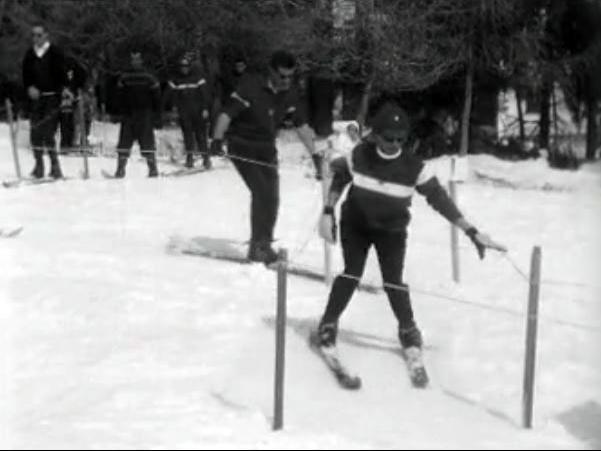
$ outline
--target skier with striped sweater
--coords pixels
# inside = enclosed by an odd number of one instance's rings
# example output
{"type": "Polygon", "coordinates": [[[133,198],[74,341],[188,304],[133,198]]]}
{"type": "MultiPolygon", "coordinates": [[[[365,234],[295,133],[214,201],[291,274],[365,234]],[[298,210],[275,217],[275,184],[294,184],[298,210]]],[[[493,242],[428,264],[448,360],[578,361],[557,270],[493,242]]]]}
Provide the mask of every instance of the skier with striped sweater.
{"type": "Polygon", "coordinates": [[[334,280],[327,305],[316,332],[312,335],[312,342],[321,350],[332,352],[335,348],[339,318],[347,306],[362,276],[370,246],[375,247],[388,299],[398,323],[398,337],[408,364],[413,384],[420,387],[427,385],[428,379],[422,360],[422,335],[416,323],[411,304],[409,288],[402,279],[412,194],[416,191],[425,197],[429,205],[449,221],[464,231],[476,247],[481,259],[488,248],[504,251],[504,247],[480,232],[467,221],[422,159],[412,154],[407,144],[410,130],[408,116],[397,104],[387,103],[380,108],[372,120],[372,133],[357,145],[349,155],[335,159],[330,165],[333,177],[319,227],[320,235],[331,244],[336,241],[335,207],[344,189],[350,185],[346,199],[341,208],[340,235],[345,267],[344,272],[334,280]]]}
{"type": "Polygon", "coordinates": [[[207,140],[207,122],[209,118],[209,110],[207,86],[205,78],[191,69],[191,62],[186,56],[179,61],[179,74],[168,81],[163,101],[164,104],[173,103],[177,111],[179,123],[183,134],[186,157],[185,167],[190,168],[194,167],[194,153],[199,152],[202,156],[204,169],[211,169],[211,161],[208,153],[207,140]]]}

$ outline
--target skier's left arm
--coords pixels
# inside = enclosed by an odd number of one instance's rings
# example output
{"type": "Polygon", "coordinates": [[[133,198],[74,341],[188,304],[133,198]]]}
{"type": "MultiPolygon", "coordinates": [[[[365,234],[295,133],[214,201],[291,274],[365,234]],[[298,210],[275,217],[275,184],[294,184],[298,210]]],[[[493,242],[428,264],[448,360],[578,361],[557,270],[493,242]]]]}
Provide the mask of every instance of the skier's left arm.
{"type": "Polygon", "coordinates": [[[153,113],[154,113],[154,129],[162,129],[162,111],[161,92],[161,88],[159,80],[153,76],[149,74],[148,77],[148,83],[149,91],[151,96],[153,113]]]}
{"type": "Polygon", "coordinates": [[[200,104],[202,108],[202,116],[205,120],[209,118],[209,110],[208,112],[209,98],[208,84],[205,77],[201,75],[199,81],[197,82],[198,86],[198,96],[200,104]]]}
{"type": "Polygon", "coordinates": [[[429,205],[453,224],[461,229],[470,239],[477,249],[480,259],[484,259],[486,248],[497,250],[502,252],[506,252],[507,248],[501,244],[494,241],[486,234],[479,232],[477,228],[466,220],[463,215],[450,197],[440,183],[438,179],[430,169],[425,165],[420,174],[416,183],[416,189],[420,194],[424,195],[429,205]]]}

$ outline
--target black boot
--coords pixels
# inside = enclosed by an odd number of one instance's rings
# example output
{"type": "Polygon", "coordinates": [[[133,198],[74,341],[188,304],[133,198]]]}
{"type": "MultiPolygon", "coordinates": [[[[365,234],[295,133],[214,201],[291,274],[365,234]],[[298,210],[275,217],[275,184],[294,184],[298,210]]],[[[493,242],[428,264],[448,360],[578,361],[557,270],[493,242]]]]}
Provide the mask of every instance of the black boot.
{"type": "Polygon", "coordinates": [[[316,340],[318,345],[322,347],[332,347],[336,345],[337,334],[338,330],[338,324],[334,322],[328,323],[320,322],[316,334],[316,340]]]}
{"type": "Polygon", "coordinates": [[[278,260],[278,254],[272,249],[270,241],[265,240],[253,241],[251,240],[249,247],[248,256],[248,260],[255,262],[261,262],[266,265],[270,265],[278,260]]]}
{"type": "Polygon", "coordinates": [[[146,157],[147,159],[147,163],[149,172],[148,173],[148,177],[153,178],[158,177],[158,172],[155,153],[154,152],[152,153],[148,153],[146,157]]]}
{"type": "Polygon", "coordinates": [[[258,249],[258,242],[255,240],[250,239],[249,246],[247,255],[247,259],[250,261],[258,261],[257,253],[258,249]]]}
{"type": "Polygon", "coordinates": [[[259,243],[259,255],[260,261],[262,261],[265,265],[269,265],[276,262],[279,257],[276,251],[272,248],[271,244],[271,240],[265,240],[260,242],[259,243]]]}
{"type": "Polygon", "coordinates": [[[403,328],[399,326],[398,334],[402,347],[402,352],[407,365],[412,385],[417,388],[425,388],[429,382],[429,378],[424,364],[422,347],[423,343],[422,335],[418,327],[414,325],[407,328],[403,328]]]}
{"type": "Polygon", "coordinates": [[[187,152],[186,154],[186,158],[185,167],[190,169],[194,167],[194,157],[192,152],[187,152]]]}
{"type": "Polygon", "coordinates": [[[57,153],[56,151],[50,151],[49,154],[51,164],[50,177],[54,178],[55,179],[59,179],[63,178],[63,176],[60,165],[57,153]]]}
{"type": "Polygon", "coordinates": [[[117,167],[115,174],[115,178],[124,178],[126,173],[126,167],[128,159],[128,157],[126,156],[118,156],[117,167]]]}
{"type": "Polygon", "coordinates": [[[314,152],[311,156],[315,169],[315,176],[316,180],[322,180],[323,175],[322,172],[323,157],[319,154],[314,152]]]}
{"type": "Polygon", "coordinates": [[[35,164],[33,169],[30,175],[34,178],[39,179],[44,177],[44,163],[43,156],[44,152],[41,150],[35,150],[34,153],[35,164]]]}
{"type": "Polygon", "coordinates": [[[210,158],[207,154],[203,154],[203,168],[207,170],[213,169],[212,168],[212,163],[210,158]]]}
{"type": "Polygon", "coordinates": [[[399,325],[398,334],[399,340],[403,348],[406,349],[414,347],[420,349],[421,349],[423,345],[423,341],[421,332],[417,326],[413,325],[413,326],[406,328],[401,328],[399,325]]]}

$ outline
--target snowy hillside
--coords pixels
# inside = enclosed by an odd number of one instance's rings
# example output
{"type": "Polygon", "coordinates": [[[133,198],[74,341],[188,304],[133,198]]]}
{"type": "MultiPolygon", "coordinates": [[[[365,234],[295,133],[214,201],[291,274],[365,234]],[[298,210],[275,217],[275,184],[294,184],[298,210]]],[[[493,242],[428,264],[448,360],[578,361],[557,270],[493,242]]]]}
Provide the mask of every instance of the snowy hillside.
{"type": "MultiPolygon", "coordinates": [[[[405,276],[412,289],[417,319],[426,336],[426,360],[433,382],[425,392],[411,389],[398,350],[393,316],[382,294],[357,293],[341,322],[340,345],[342,357],[364,378],[362,391],[343,392],[306,345],[307,335],[325,306],[327,288],[321,283],[289,276],[285,431],[271,433],[274,354],[275,274],[259,265],[239,265],[169,252],[169,243],[198,237],[248,239],[249,194],[230,164],[219,160],[214,171],[189,177],[146,179],[146,165],[134,154],[125,180],[104,180],[99,170],[114,171],[114,158],[90,158],[91,180],[77,179],[82,163],[77,157],[62,157],[63,171],[75,179],[49,184],[0,190],[0,227],[25,226],[21,236],[0,241],[0,448],[177,448],[338,448],[450,448],[569,449],[601,447],[601,164],[587,165],[576,173],[550,170],[544,161],[504,162],[485,155],[470,157],[471,178],[459,188],[459,203],[467,218],[510,248],[508,258],[491,253],[482,263],[466,239],[461,238],[461,285],[451,281],[448,225],[420,197],[415,198],[405,276]],[[520,429],[525,316],[528,285],[525,277],[533,245],[542,245],[543,260],[534,430],[520,429]]],[[[323,247],[314,230],[321,206],[321,187],[306,175],[310,172],[299,145],[286,136],[281,147],[281,209],[276,231],[279,246],[287,248],[294,263],[321,270],[323,247]]],[[[0,124],[0,179],[15,177],[6,124],[0,124]]],[[[26,172],[33,163],[27,147],[27,128],[24,122],[19,129],[20,158],[26,172]]],[[[365,280],[376,285],[380,280],[375,258],[371,255],[365,280]]],[[[448,158],[433,161],[442,180],[448,178],[448,158]]],[[[107,148],[115,145],[116,127],[105,128],[107,148]]],[[[339,250],[333,251],[340,268],[339,250]]]]}

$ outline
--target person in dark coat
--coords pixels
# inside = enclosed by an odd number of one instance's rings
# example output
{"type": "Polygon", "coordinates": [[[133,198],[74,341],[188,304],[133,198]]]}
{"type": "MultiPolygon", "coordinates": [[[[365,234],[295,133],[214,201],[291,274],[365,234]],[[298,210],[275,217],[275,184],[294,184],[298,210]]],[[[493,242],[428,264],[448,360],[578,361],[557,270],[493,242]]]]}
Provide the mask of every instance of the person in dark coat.
{"type": "Polygon", "coordinates": [[[44,152],[48,152],[51,165],[50,176],[54,178],[62,178],[62,173],[55,145],[55,135],[58,127],[61,98],[73,98],[73,93],[68,90],[67,72],[63,52],[56,46],[50,43],[48,33],[43,25],[34,25],[32,29],[33,46],[27,50],[22,65],[23,85],[30,103],[30,138],[35,160],[35,165],[31,175],[35,178],[44,178],[44,152]]]}
{"type": "Polygon", "coordinates": [[[118,156],[117,168],[115,174],[116,178],[124,178],[127,163],[133,145],[136,140],[140,147],[141,153],[147,160],[149,177],[158,177],[156,158],[156,149],[154,133],[154,128],[161,128],[161,94],[159,81],[144,67],[143,58],[140,52],[135,51],[130,54],[131,67],[120,76],[117,85],[119,93],[119,102],[122,118],[118,144],[117,148],[118,156]]]}
{"type": "Polygon", "coordinates": [[[283,118],[290,114],[299,137],[310,155],[315,154],[314,133],[308,125],[298,93],[292,84],[296,69],[296,58],[288,52],[277,51],[272,54],[267,74],[248,74],[242,77],[237,87],[225,104],[215,126],[211,148],[212,154],[223,154],[222,144],[227,132],[228,148],[228,155],[251,193],[251,234],[248,255],[249,260],[269,264],[277,260],[277,255],[272,247],[273,235],[279,207],[279,179],[276,137],[283,118]]]}
{"type": "Polygon", "coordinates": [[[190,168],[194,167],[194,153],[199,151],[202,156],[204,169],[211,169],[211,162],[207,145],[207,121],[209,117],[207,85],[205,78],[191,70],[191,61],[185,57],[180,60],[179,67],[179,74],[168,81],[163,101],[165,105],[172,104],[176,107],[180,126],[183,134],[186,157],[185,167],[190,168]]]}

